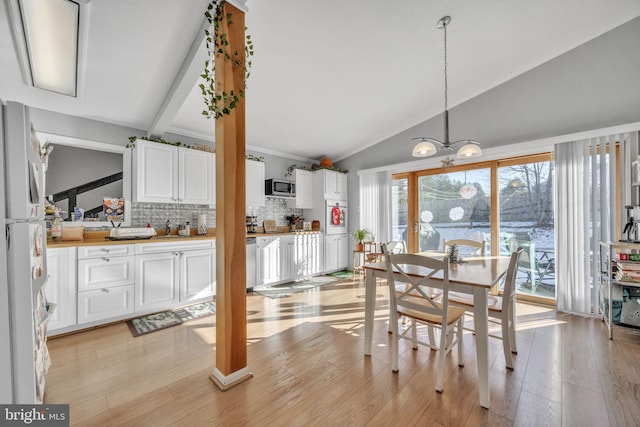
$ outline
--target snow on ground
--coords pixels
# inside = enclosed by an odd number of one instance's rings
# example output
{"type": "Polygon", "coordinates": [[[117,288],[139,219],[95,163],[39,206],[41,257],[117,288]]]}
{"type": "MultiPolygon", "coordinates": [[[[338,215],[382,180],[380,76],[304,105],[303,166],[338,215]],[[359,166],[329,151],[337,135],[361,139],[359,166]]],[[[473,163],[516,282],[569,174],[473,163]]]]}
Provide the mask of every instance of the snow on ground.
{"type": "MultiPolygon", "coordinates": [[[[540,259],[539,263],[534,262],[533,269],[542,272],[542,281],[539,274],[534,272],[535,285],[531,283],[530,275],[522,267],[518,274],[518,292],[548,297],[555,298],[555,273],[553,265],[547,266],[549,261],[554,261],[553,251],[554,247],[554,227],[534,227],[535,223],[528,221],[501,223],[500,235],[501,245],[500,254],[509,254],[512,245],[531,242],[536,255],[536,259],[540,259]],[[516,241],[510,245],[506,243],[509,238],[516,241]]],[[[487,253],[491,252],[490,241],[490,224],[486,222],[473,223],[473,227],[468,223],[437,223],[421,224],[421,250],[434,249],[442,250],[442,240],[462,239],[483,240],[487,241],[487,253]]],[[[394,240],[404,240],[403,236],[407,233],[405,227],[394,229],[394,240]]]]}

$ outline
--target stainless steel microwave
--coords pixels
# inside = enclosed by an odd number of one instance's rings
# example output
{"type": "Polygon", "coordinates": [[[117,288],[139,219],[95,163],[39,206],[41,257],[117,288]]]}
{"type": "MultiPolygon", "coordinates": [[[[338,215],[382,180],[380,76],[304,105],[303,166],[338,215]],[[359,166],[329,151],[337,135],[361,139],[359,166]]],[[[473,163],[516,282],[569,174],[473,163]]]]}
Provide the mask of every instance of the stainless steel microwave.
{"type": "Polygon", "coordinates": [[[265,182],[265,195],[267,196],[276,197],[291,198],[295,197],[296,193],[295,188],[295,182],[285,180],[277,179],[266,179],[265,182]]]}

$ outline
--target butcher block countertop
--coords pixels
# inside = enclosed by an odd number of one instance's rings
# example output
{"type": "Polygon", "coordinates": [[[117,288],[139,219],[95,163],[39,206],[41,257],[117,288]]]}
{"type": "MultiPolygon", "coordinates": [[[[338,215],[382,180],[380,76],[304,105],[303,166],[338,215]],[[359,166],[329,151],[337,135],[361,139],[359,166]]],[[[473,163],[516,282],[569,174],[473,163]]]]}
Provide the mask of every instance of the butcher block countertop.
{"type": "MultiPolygon", "coordinates": [[[[158,234],[152,238],[136,239],[106,240],[110,233],[108,230],[100,231],[85,231],[83,235],[83,240],[76,240],[54,241],[50,239],[47,240],[47,248],[58,248],[88,246],[118,245],[121,244],[135,244],[161,242],[174,241],[178,242],[182,241],[209,240],[216,238],[216,229],[211,227],[206,235],[201,235],[195,234],[196,230],[192,229],[190,236],[180,236],[176,234],[172,234],[167,237],[162,230],[155,230],[158,234]]],[[[274,233],[264,233],[263,229],[259,228],[257,233],[246,234],[247,237],[281,236],[305,234],[322,234],[318,231],[299,231],[291,232],[289,227],[278,227],[278,232],[274,233]]]]}
{"type": "Polygon", "coordinates": [[[108,230],[104,231],[85,231],[83,235],[83,240],[76,240],[54,241],[50,239],[47,240],[47,248],[53,248],[75,247],[84,246],[98,246],[109,245],[132,244],[148,243],[174,241],[210,240],[215,239],[215,229],[208,229],[207,235],[198,235],[192,232],[191,236],[180,236],[176,234],[171,234],[170,236],[166,236],[163,231],[156,230],[158,234],[152,238],[136,239],[106,240],[110,233],[108,230]]]}

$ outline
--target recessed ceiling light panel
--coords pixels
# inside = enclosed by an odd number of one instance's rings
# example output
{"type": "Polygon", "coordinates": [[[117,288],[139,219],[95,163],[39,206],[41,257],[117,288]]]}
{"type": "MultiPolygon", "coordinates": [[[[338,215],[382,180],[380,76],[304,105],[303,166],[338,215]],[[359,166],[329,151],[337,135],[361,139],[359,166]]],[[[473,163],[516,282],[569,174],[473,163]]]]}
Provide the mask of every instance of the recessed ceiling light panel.
{"type": "Polygon", "coordinates": [[[39,88],[75,97],[77,92],[78,35],[80,11],[80,6],[78,2],[67,0],[20,0],[19,2],[33,85],[39,88]]]}

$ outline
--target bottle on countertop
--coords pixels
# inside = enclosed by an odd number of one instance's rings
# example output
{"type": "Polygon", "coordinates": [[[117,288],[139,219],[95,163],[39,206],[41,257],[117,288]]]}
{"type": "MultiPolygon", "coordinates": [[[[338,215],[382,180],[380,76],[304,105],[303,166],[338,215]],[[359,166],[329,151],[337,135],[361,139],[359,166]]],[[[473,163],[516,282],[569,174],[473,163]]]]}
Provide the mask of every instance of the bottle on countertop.
{"type": "Polygon", "coordinates": [[[56,241],[60,241],[61,240],[62,230],[62,223],[60,215],[58,212],[56,212],[52,223],[51,232],[51,236],[52,240],[56,241]]]}

